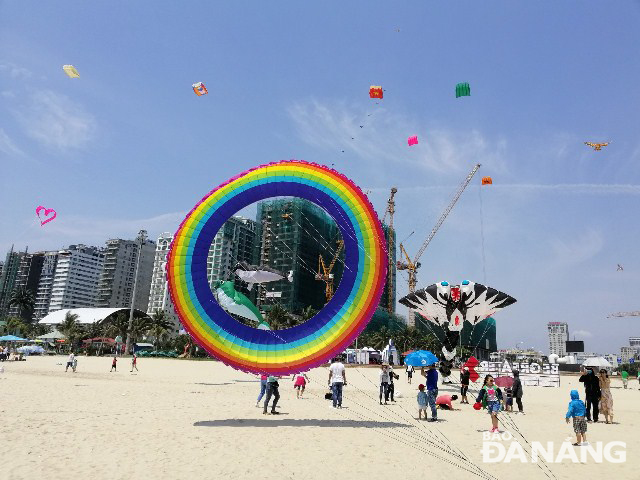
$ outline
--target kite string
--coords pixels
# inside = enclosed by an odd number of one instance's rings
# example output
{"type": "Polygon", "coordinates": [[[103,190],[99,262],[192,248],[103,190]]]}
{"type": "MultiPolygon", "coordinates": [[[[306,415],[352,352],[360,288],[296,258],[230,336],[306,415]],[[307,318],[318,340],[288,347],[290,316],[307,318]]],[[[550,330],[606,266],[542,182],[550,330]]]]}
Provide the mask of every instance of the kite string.
{"type": "Polygon", "coordinates": [[[483,214],[482,191],[482,184],[479,187],[479,197],[480,219],[481,241],[482,258],[483,274],[484,285],[486,285],[487,281],[486,274],[486,269],[485,246],[485,242],[483,222],[483,214]]]}

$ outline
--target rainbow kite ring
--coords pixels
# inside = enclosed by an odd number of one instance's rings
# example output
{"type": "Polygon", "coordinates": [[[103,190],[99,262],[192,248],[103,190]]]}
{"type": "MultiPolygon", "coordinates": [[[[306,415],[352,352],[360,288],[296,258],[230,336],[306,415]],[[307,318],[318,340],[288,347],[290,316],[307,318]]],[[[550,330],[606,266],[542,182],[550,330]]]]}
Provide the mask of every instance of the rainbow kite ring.
{"type": "Polygon", "coordinates": [[[375,211],[362,191],[345,176],[325,166],[298,160],[290,160],[262,165],[242,173],[217,187],[201,200],[186,217],[175,234],[168,257],[167,274],[171,297],[182,324],[195,341],[211,355],[233,367],[247,372],[280,375],[304,371],[326,362],[349,346],[368,323],[379,303],[386,279],[387,261],[385,237],[375,211]],[[255,202],[275,196],[291,196],[304,198],[320,206],[332,216],[341,232],[345,247],[344,270],[338,289],[325,307],[307,322],[285,330],[261,330],[241,324],[220,307],[213,294],[207,278],[207,259],[211,243],[224,222],[241,209],[255,202]]]}

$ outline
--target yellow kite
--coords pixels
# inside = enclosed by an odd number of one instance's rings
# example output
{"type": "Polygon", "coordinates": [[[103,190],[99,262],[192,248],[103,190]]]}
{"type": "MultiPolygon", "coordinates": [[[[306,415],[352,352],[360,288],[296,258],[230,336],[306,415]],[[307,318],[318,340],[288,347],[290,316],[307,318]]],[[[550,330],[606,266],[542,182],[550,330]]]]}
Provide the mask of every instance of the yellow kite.
{"type": "Polygon", "coordinates": [[[71,78],[79,78],[80,76],[78,72],[74,66],[72,65],[65,65],[64,64],[63,69],[67,75],[71,78]]]}

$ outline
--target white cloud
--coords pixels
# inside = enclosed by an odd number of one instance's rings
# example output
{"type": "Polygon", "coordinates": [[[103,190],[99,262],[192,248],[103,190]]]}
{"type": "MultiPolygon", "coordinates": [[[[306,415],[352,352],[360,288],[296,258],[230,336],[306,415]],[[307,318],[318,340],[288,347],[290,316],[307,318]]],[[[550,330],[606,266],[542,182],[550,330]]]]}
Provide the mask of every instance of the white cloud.
{"type": "Polygon", "coordinates": [[[493,143],[484,138],[481,133],[475,130],[463,133],[443,129],[422,127],[418,122],[401,115],[387,111],[382,106],[366,110],[360,107],[351,107],[342,103],[328,104],[313,100],[308,102],[297,103],[288,108],[288,112],[302,140],[311,145],[328,150],[348,152],[371,163],[384,164],[399,164],[406,168],[419,167],[435,172],[446,172],[467,170],[471,162],[489,162],[494,170],[503,170],[505,164],[503,160],[507,142],[501,140],[493,143]],[[406,144],[409,135],[418,135],[419,145],[410,147],[406,144]]]}
{"type": "Polygon", "coordinates": [[[0,152],[10,156],[21,156],[25,153],[17,147],[6,133],[1,127],[0,130],[0,152]]]}
{"type": "Polygon", "coordinates": [[[573,332],[572,331],[573,335],[585,338],[589,338],[593,337],[593,334],[590,332],[586,330],[577,330],[573,332]]]}
{"type": "Polygon", "coordinates": [[[94,138],[96,129],[96,123],[93,116],[85,111],[82,107],[65,96],[48,90],[43,90],[35,93],[31,96],[29,104],[14,113],[25,130],[27,135],[46,146],[61,150],[81,148],[94,138]]]}
{"type": "Polygon", "coordinates": [[[5,64],[0,64],[0,73],[9,75],[12,78],[28,78],[32,76],[32,72],[27,69],[16,65],[11,63],[7,63],[5,64]]]}
{"type": "Polygon", "coordinates": [[[551,265],[560,266],[567,266],[580,264],[592,258],[600,252],[604,245],[604,241],[602,235],[594,230],[589,230],[582,235],[573,237],[568,241],[564,241],[559,239],[551,240],[552,248],[555,254],[555,260],[551,265]]]}

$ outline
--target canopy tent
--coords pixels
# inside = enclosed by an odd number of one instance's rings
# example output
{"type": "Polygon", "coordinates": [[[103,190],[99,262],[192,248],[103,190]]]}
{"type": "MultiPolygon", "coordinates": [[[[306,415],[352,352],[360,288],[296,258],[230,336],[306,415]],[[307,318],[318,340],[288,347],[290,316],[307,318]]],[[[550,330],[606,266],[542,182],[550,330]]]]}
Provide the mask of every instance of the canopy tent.
{"type": "MultiPolygon", "coordinates": [[[[64,322],[67,313],[77,315],[76,323],[86,325],[100,322],[119,313],[125,313],[128,317],[130,309],[122,307],[123,308],[86,308],[64,309],[50,313],[40,320],[38,323],[48,325],[58,325],[64,322]]],[[[147,313],[134,308],[134,317],[148,317],[147,313]]]]}
{"type": "Polygon", "coordinates": [[[29,341],[29,340],[15,336],[16,335],[6,335],[0,337],[0,342],[25,342],[29,341]]]}
{"type": "Polygon", "coordinates": [[[582,365],[586,367],[608,368],[612,368],[613,367],[610,362],[608,362],[605,358],[600,356],[601,357],[592,357],[588,358],[584,361],[582,365]]]}
{"type": "Polygon", "coordinates": [[[65,338],[64,334],[63,334],[57,330],[54,329],[53,331],[40,336],[36,337],[36,341],[39,340],[41,341],[52,342],[59,339],[63,339],[65,338]]]}

